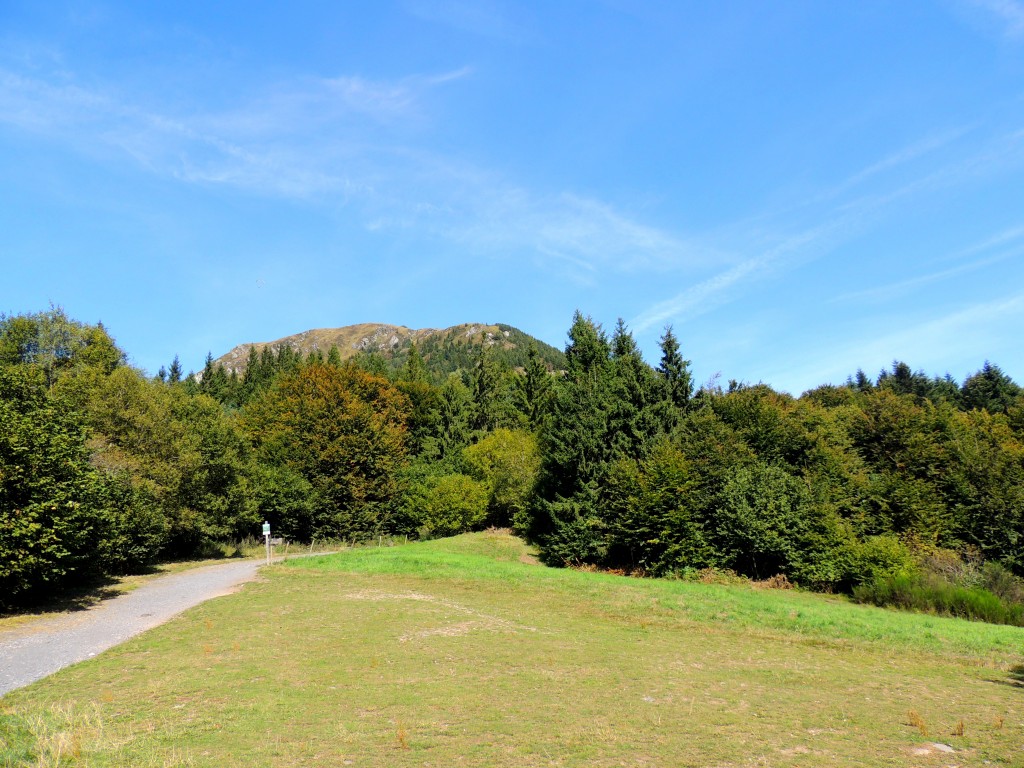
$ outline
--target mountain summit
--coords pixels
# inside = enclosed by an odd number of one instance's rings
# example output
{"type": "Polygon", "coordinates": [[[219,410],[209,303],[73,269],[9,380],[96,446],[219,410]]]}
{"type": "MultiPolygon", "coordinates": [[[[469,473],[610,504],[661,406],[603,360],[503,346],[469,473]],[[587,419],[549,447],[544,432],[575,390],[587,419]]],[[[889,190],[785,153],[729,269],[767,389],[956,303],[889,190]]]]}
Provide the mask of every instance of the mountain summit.
{"type": "Polygon", "coordinates": [[[383,323],[365,323],[337,328],[312,329],[271,341],[240,344],[216,360],[214,364],[222,364],[228,372],[244,373],[250,349],[255,348],[258,354],[265,348],[277,349],[286,346],[305,356],[319,352],[327,356],[332,347],[336,347],[342,360],[360,356],[375,356],[381,358],[392,368],[402,367],[414,342],[429,371],[442,374],[471,366],[474,354],[484,345],[490,348],[511,367],[524,367],[530,343],[535,343],[542,358],[551,369],[563,369],[566,363],[561,351],[510,325],[496,324],[466,323],[443,329],[415,329],[383,323]]]}

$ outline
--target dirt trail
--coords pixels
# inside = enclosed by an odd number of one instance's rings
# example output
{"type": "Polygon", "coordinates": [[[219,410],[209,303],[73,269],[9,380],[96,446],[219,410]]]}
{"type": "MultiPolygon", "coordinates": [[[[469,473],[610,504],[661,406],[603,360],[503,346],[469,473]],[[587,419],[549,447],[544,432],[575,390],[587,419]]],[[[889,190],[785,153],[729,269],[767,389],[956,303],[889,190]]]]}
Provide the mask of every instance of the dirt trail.
{"type": "Polygon", "coordinates": [[[92,608],[38,620],[0,633],[0,696],[47,676],[67,666],[92,657],[209,599],[234,592],[241,584],[254,579],[263,561],[245,560],[207,566],[157,578],[131,592],[103,602],[92,608]]]}

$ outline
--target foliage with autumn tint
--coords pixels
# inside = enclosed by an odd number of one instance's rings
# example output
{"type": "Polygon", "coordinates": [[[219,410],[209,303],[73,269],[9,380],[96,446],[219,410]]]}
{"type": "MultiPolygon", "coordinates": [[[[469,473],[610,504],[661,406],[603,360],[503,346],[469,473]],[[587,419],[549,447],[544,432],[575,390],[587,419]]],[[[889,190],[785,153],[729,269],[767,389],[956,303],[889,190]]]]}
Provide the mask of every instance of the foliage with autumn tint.
{"type": "Polygon", "coordinates": [[[298,538],[333,537],[350,538],[392,532],[391,512],[398,490],[395,477],[406,456],[407,424],[411,409],[409,399],[385,379],[350,365],[338,367],[316,362],[278,379],[275,384],[246,406],[240,422],[251,437],[258,459],[268,466],[295,473],[311,486],[315,507],[304,530],[288,520],[270,520],[298,538]]]}
{"type": "Polygon", "coordinates": [[[57,310],[0,318],[0,590],[7,604],[42,600],[77,580],[140,566],[155,559],[199,555],[220,542],[255,535],[264,520],[289,541],[444,536],[486,526],[508,527],[532,541],[549,564],[609,568],[637,575],[695,578],[712,572],[792,582],[805,588],[848,592],[861,600],[1014,623],[1024,622],[1024,391],[991,362],[961,382],[916,371],[900,360],[873,378],[859,370],[841,385],[824,385],[798,397],[735,381],[696,388],[674,331],[666,328],[657,365],[645,362],[630,331],[620,320],[610,334],[589,317],[576,313],[558,372],[534,345],[514,360],[489,343],[419,349],[414,343],[393,360],[365,353],[345,361],[337,349],[301,353],[289,345],[251,350],[244,372],[228,371],[208,357],[203,372],[185,374],[177,358],[152,379],[130,367],[105,328],[73,321],[57,310]]]}

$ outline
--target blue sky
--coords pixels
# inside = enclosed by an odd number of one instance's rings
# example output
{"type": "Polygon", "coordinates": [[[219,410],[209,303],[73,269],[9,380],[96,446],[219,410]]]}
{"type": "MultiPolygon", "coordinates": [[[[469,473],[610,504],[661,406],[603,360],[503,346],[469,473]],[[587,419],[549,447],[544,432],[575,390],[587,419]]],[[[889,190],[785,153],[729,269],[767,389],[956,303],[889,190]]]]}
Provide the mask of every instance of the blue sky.
{"type": "Polygon", "coordinates": [[[795,394],[862,369],[874,374],[897,357],[932,374],[968,375],[989,360],[1024,382],[1024,5],[1021,0],[941,0],[913,2],[739,2],[379,0],[374,2],[0,2],[0,311],[20,314],[60,305],[77,320],[105,323],[135,364],[152,372],[179,354],[187,369],[242,342],[269,340],[310,328],[383,321],[418,328],[469,322],[506,322],[561,347],[575,308],[610,327],[622,316],[653,363],[664,326],[672,323],[698,379],[762,381],[795,394]]]}

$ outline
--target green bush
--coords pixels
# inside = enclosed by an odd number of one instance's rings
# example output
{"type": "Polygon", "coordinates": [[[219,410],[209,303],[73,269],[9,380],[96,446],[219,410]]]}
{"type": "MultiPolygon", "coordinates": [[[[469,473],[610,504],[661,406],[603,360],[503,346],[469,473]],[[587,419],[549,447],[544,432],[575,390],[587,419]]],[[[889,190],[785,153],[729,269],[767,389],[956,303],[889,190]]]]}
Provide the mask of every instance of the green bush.
{"type": "Polygon", "coordinates": [[[802,585],[827,590],[847,581],[850,571],[851,535],[830,510],[812,498],[805,482],[781,467],[759,463],[738,470],[726,484],[721,494],[715,529],[715,547],[723,556],[722,565],[752,578],[763,579],[782,574],[802,585]]]}
{"type": "Polygon", "coordinates": [[[981,583],[983,587],[997,596],[1005,602],[1024,604],[1024,581],[999,563],[993,562],[986,562],[981,569],[981,583]]]}
{"type": "Polygon", "coordinates": [[[916,570],[913,554],[897,537],[890,535],[871,536],[852,545],[852,572],[858,583],[868,583],[880,578],[895,576],[908,576],[916,570]]]}
{"type": "Polygon", "coordinates": [[[540,466],[540,456],[536,438],[527,432],[498,428],[475,444],[463,449],[463,461],[470,475],[488,486],[489,491],[488,512],[489,524],[504,527],[511,526],[523,534],[529,526],[529,518],[525,513],[530,496],[535,486],[540,466]]]}
{"type": "Polygon", "coordinates": [[[599,508],[608,543],[607,565],[638,570],[657,576],[681,572],[686,569],[700,569],[718,564],[704,528],[690,464],[679,450],[666,441],[658,441],[645,461],[622,460],[613,464],[606,475],[599,508]]]}
{"type": "Polygon", "coordinates": [[[487,485],[463,474],[450,474],[426,480],[424,484],[411,489],[406,498],[407,511],[419,524],[425,536],[449,536],[466,532],[482,524],[486,518],[490,493],[487,485]]]}
{"type": "Polygon", "coordinates": [[[938,614],[991,623],[1024,626],[1024,604],[1005,602],[987,589],[964,587],[948,582],[933,574],[920,574],[883,576],[854,589],[854,599],[859,602],[938,614]]]}
{"type": "Polygon", "coordinates": [[[532,509],[533,518],[543,521],[549,532],[540,551],[540,560],[546,564],[561,567],[568,567],[599,563],[606,560],[607,552],[604,527],[597,513],[598,505],[593,488],[586,487],[569,499],[559,498],[551,502],[537,499],[532,509]]]}

